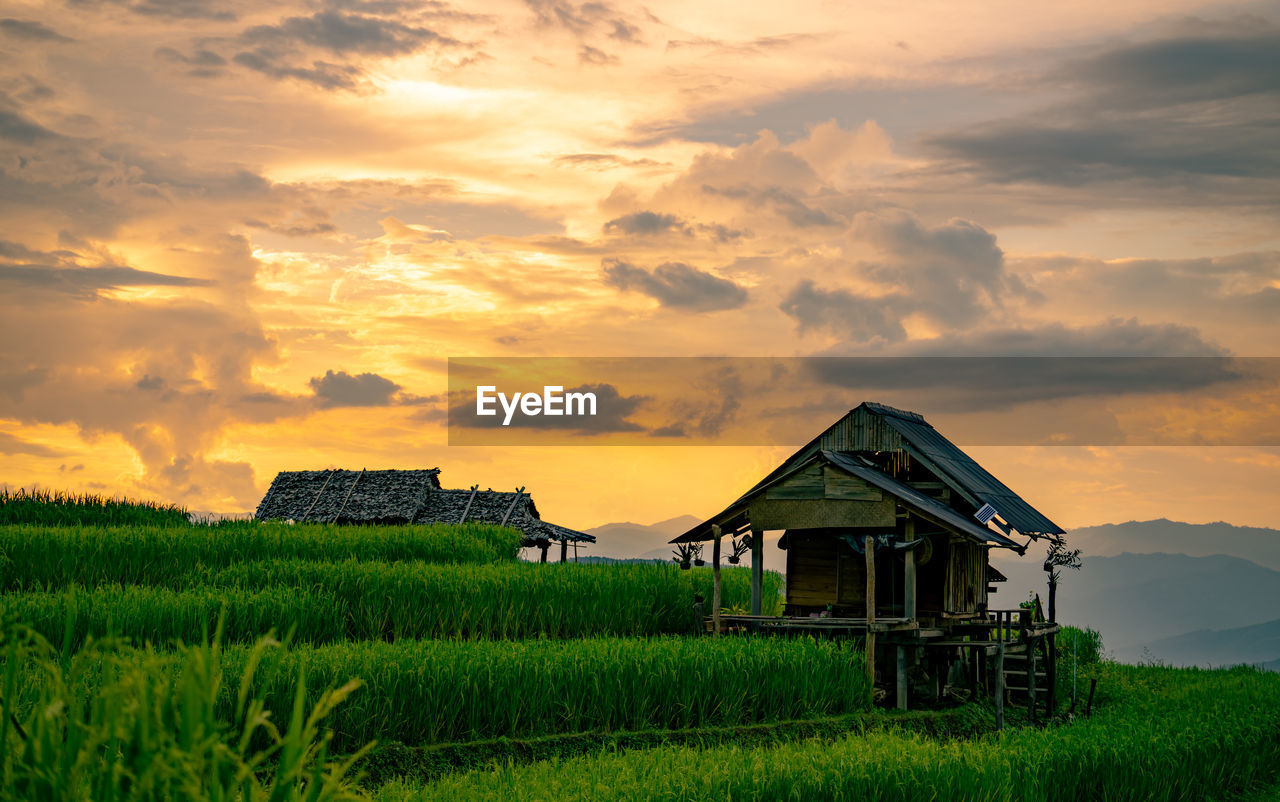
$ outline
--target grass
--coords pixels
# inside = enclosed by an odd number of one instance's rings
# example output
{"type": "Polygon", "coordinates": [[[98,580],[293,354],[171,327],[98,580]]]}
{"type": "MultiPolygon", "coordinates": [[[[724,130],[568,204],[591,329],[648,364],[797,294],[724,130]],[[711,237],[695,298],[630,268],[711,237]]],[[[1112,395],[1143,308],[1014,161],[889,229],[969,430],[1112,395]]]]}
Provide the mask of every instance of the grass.
{"type": "Polygon", "coordinates": [[[182,586],[194,573],[260,559],[289,558],[322,561],[357,559],[389,561],[410,560],[452,564],[515,561],[521,537],[515,529],[478,524],[411,526],[343,526],[328,524],[286,524],[245,521],[210,527],[128,526],[65,526],[13,525],[0,527],[0,589],[7,591],[58,589],[73,583],[88,587],[106,584],[182,586]]]}
{"type": "MultiPolygon", "coordinates": [[[[871,700],[857,652],[830,641],[735,638],[600,638],[571,641],[407,641],[395,643],[355,643],[258,651],[246,646],[230,646],[219,652],[223,672],[219,708],[225,717],[234,718],[234,692],[240,677],[252,675],[249,692],[271,709],[289,709],[298,691],[298,677],[306,675],[305,703],[318,704],[328,690],[358,679],[362,687],[327,717],[335,753],[353,752],[372,741],[397,741],[411,746],[507,737],[527,738],[558,734],[729,726],[790,719],[839,715],[866,709],[871,700]],[[799,664],[809,669],[799,677],[792,669],[799,664]]],[[[22,674],[16,698],[26,710],[42,681],[39,675],[22,674]]],[[[82,692],[93,692],[101,678],[85,673],[82,692]]]]}
{"type": "Polygon", "coordinates": [[[180,506],[147,501],[139,501],[62,491],[27,489],[16,490],[0,489],[0,525],[19,524],[35,524],[47,526],[89,525],[132,526],[188,526],[189,522],[187,511],[180,506]]]}
{"type": "Polygon", "coordinates": [[[447,777],[430,784],[396,781],[383,785],[374,796],[378,802],[420,802],[463,799],[526,799],[595,800],[657,798],[676,800],[724,799],[747,800],[1026,800],[1030,802],[1091,799],[1122,800],[1184,800],[1227,795],[1261,787],[1280,776],[1280,675],[1252,670],[1210,671],[1102,664],[1096,668],[1107,703],[1092,719],[1044,729],[1022,728],[973,740],[933,741],[911,733],[871,732],[829,743],[794,743],[763,749],[728,746],[702,750],[667,747],[615,755],[603,754],[447,777]]]}
{"type": "Polygon", "coordinates": [[[373,787],[396,780],[430,781],[466,770],[564,759],[576,756],[671,746],[705,748],[727,744],[757,748],[807,740],[831,742],[853,734],[884,731],[915,732],[937,739],[974,737],[995,727],[991,710],[974,704],[946,710],[904,712],[871,710],[838,716],[784,720],[746,725],[563,734],[530,738],[503,738],[412,747],[396,742],[380,743],[358,763],[362,785],[373,787]]]}
{"type": "Polygon", "coordinates": [[[657,637],[653,638],[595,638],[572,641],[351,643],[270,653],[260,666],[254,684],[268,700],[287,695],[300,665],[307,664],[309,689],[316,691],[357,676],[366,686],[332,716],[336,748],[352,749],[374,739],[392,739],[414,745],[502,737],[528,737],[560,733],[681,728],[740,724],[847,713],[869,708],[870,696],[859,651],[835,642],[810,639],[657,637]]]}
{"type": "MultiPolygon", "coordinates": [[[[183,590],[119,584],[54,592],[33,591],[0,595],[0,614],[21,622],[57,642],[68,629],[77,644],[89,636],[118,635],[160,644],[176,639],[197,643],[223,615],[226,642],[251,642],[270,630],[291,634],[293,641],[321,644],[349,640],[388,640],[447,637],[508,639],[688,633],[700,627],[692,606],[695,592],[710,598],[710,569],[681,571],[673,565],[546,565],[522,563],[463,565],[439,565],[416,562],[385,563],[349,560],[331,563],[301,560],[269,560],[212,568],[190,565],[187,569],[155,572],[183,590]]],[[[747,605],[750,597],[750,570],[737,568],[721,572],[725,603],[747,605]]],[[[766,573],[766,597],[777,600],[782,577],[766,573]]],[[[95,579],[126,572],[118,565],[103,568],[95,579]]]]}
{"type": "MultiPolygon", "coordinates": [[[[348,771],[354,760],[331,761],[323,721],[357,686],[350,683],[307,701],[301,692],[271,704],[249,692],[254,665],[271,647],[263,640],[240,663],[241,673],[226,675],[218,646],[185,647],[169,655],[142,653],[112,644],[94,644],[76,653],[59,653],[39,638],[20,636],[11,631],[0,638],[0,672],[4,690],[0,702],[0,799],[27,800],[237,800],[244,802],[334,802],[361,798],[348,771]],[[20,693],[26,696],[26,704],[14,704],[20,693]],[[233,704],[222,701],[229,692],[233,704]]],[[[301,670],[292,680],[296,688],[304,687],[301,670]]]]}

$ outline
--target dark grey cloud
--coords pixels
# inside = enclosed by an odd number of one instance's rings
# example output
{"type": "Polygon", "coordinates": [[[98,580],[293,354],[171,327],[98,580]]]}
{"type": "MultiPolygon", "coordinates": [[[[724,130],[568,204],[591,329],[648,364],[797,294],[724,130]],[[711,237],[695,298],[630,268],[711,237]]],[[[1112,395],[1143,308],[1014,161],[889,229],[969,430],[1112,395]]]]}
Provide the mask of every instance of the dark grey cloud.
{"type": "Polygon", "coordinates": [[[927,398],[934,409],[953,411],[1004,409],[1024,403],[1083,398],[1187,392],[1247,381],[1261,374],[1276,378],[1280,360],[1242,360],[1204,339],[1195,328],[1173,324],[1144,324],[1135,319],[1113,320],[1091,326],[1073,328],[1059,323],[971,332],[937,339],[901,342],[879,350],[877,356],[865,356],[866,349],[851,343],[802,360],[806,375],[819,383],[893,397],[927,398]]]}
{"type": "Polygon", "coordinates": [[[652,272],[615,258],[607,258],[601,263],[606,284],[623,291],[638,291],[655,299],[664,307],[703,312],[738,308],[746,302],[748,294],[744,288],[727,279],[721,278],[683,263],[671,262],[659,265],[652,272]]]}
{"type": "Polygon", "coordinates": [[[883,255],[881,260],[863,265],[862,272],[900,295],[900,309],[924,313],[943,326],[954,328],[970,325],[1009,295],[1030,296],[1020,280],[1006,272],[1003,251],[998,247],[995,236],[982,227],[969,221],[957,219],[932,227],[926,225],[913,215],[897,212],[860,214],[855,220],[854,230],[861,237],[877,246],[883,255]]]}
{"type": "Polygon", "coordinates": [[[268,47],[303,45],[320,49],[336,55],[351,53],[381,56],[405,55],[431,45],[459,45],[457,40],[428,29],[378,17],[334,11],[325,11],[306,16],[289,17],[276,24],[254,26],[245,30],[238,39],[244,44],[268,47]]]}
{"type": "Polygon", "coordinates": [[[178,286],[185,287],[212,286],[215,282],[204,279],[168,275],[122,266],[82,267],[50,267],[42,265],[6,264],[0,266],[0,286],[8,285],[14,290],[21,288],[37,289],[84,297],[95,297],[99,291],[131,286],[178,286]]]}
{"type": "Polygon", "coordinates": [[[813,280],[805,279],[795,285],[778,306],[780,310],[795,321],[800,332],[825,330],[858,343],[881,341],[886,342],[899,342],[907,337],[901,322],[902,310],[908,305],[897,295],[874,297],[861,296],[844,289],[824,289],[817,286],[813,280]]]}
{"type": "Polygon", "coordinates": [[[1072,92],[1071,100],[1035,112],[935,134],[924,139],[925,147],[952,161],[949,169],[971,172],[985,180],[1068,186],[1127,181],[1196,190],[1203,197],[1208,181],[1231,187],[1242,181],[1271,181],[1280,176],[1280,32],[1262,22],[1246,32],[1203,26],[1191,33],[1120,46],[1086,58],[1074,60],[1044,76],[1043,85],[1072,92]]]}
{"type": "Polygon", "coordinates": [[[0,139],[7,140],[24,145],[33,145],[50,140],[61,139],[59,135],[40,125],[29,120],[17,113],[0,108],[0,139]]]}
{"type": "Polygon", "coordinates": [[[703,183],[700,190],[706,194],[741,200],[752,208],[768,207],[793,226],[799,228],[841,226],[844,222],[823,211],[808,205],[793,193],[778,186],[759,187],[751,185],[741,185],[721,187],[703,183]]]}
{"type": "Polygon", "coordinates": [[[387,406],[394,403],[393,399],[401,389],[400,385],[377,374],[368,372],[354,375],[341,371],[328,370],[324,376],[310,379],[309,384],[315,396],[317,406],[322,408],[387,406]]]}
{"type": "Polygon", "coordinates": [[[608,221],[603,228],[606,233],[611,233],[631,235],[649,235],[672,231],[682,232],[686,230],[685,224],[678,216],[654,212],[646,210],[622,216],[608,221]]]}
{"type": "Polygon", "coordinates": [[[200,48],[187,55],[173,48],[166,47],[158,49],[155,53],[155,58],[168,63],[188,67],[186,74],[195,77],[214,77],[222,74],[227,63],[226,59],[217,53],[207,49],[200,48]]]}
{"type": "Polygon", "coordinates": [[[390,58],[418,52],[429,47],[446,48],[462,47],[463,43],[447,35],[422,26],[365,14],[326,10],[303,16],[288,17],[274,24],[257,25],[244,30],[235,41],[241,49],[232,59],[236,64],[275,78],[290,78],[333,90],[355,90],[361,85],[364,71],[354,64],[329,60],[362,57],[390,58]]]}
{"type": "Polygon", "coordinates": [[[579,48],[578,55],[579,64],[584,64],[598,66],[606,66],[621,64],[620,58],[615,55],[606,52],[598,48],[584,44],[579,48]]]}
{"type": "Polygon", "coordinates": [[[65,36],[37,21],[21,20],[11,18],[0,19],[0,32],[14,38],[29,41],[52,42],[70,42],[75,40],[65,36]]]}
{"type": "Polygon", "coordinates": [[[130,12],[143,16],[183,20],[202,20],[227,21],[236,19],[236,14],[224,3],[211,0],[126,0],[67,0],[70,7],[90,7],[113,6],[127,8],[130,12]]]}
{"type": "Polygon", "coordinates": [[[7,432],[0,432],[0,454],[10,455],[25,454],[34,456],[55,458],[63,455],[63,453],[44,445],[27,441],[7,432]]]}
{"type": "Polygon", "coordinates": [[[826,331],[858,343],[896,343],[907,337],[901,320],[911,315],[922,315],[951,332],[970,327],[1010,297],[1037,299],[1018,278],[1006,270],[1003,252],[990,232],[969,221],[956,219],[931,227],[903,211],[857,214],[851,230],[859,240],[877,247],[878,259],[849,265],[837,265],[834,274],[851,273],[875,285],[875,289],[855,292],[839,286],[821,288],[810,278],[795,284],[778,307],[796,322],[799,331],[826,331]]]}

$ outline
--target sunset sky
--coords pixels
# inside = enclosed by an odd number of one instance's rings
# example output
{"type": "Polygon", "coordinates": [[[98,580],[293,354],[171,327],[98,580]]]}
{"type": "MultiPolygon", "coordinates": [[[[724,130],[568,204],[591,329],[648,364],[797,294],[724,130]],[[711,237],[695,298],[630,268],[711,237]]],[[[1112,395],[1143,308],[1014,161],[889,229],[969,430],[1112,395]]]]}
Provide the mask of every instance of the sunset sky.
{"type": "MultiPolygon", "coordinates": [[[[528,488],[545,518],[572,527],[715,513],[790,452],[788,447],[686,445],[449,447],[445,430],[450,356],[1280,356],[1280,4],[1184,2],[645,3],[553,2],[110,0],[0,3],[0,483],[157,498],[208,511],[252,511],[277,470],[440,467],[445,487],[528,488]]],[[[1192,392],[1099,387],[966,406],[926,390],[796,398],[789,408],[811,435],[864,399],[917,409],[945,433],[968,415],[1023,429],[1028,421],[1082,416],[1101,429],[1142,418],[1159,430],[1233,432],[1227,444],[971,445],[972,455],[1063,527],[1156,517],[1278,526],[1280,396],[1275,383],[1221,381],[1192,392]]]]}

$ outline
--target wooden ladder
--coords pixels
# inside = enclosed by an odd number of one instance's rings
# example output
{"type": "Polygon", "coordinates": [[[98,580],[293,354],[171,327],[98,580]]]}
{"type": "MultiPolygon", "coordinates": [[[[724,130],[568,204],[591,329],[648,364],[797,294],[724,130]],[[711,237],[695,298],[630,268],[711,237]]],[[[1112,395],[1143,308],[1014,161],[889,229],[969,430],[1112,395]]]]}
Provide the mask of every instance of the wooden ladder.
{"type": "Polygon", "coordinates": [[[1032,658],[1034,655],[1034,674],[1035,704],[1038,711],[1048,712],[1048,698],[1047,645],[1045,639],[1041,637],[1031,641],[1028,645],[1020,644],[1007,649],[1004,658],[1004,686],[1007,700],[1029,707],[1032,686],[1031,677],[1032,658]]]}

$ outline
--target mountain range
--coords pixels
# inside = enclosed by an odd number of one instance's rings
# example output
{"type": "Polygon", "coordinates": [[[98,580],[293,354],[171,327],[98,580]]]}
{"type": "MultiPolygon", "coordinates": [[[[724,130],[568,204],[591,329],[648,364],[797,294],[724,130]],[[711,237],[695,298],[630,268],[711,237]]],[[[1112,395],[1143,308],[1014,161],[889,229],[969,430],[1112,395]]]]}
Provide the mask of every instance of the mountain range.
{"type": "MultiPolygon", "coordinates": [[[[1249,662],[1280,671],[1280,530],[1222,523],[1191,524],[1160,519],[1084,527],[1067,533],[1069,546],[1083,550],[1082,569],[1063,572],[1058,591],[1058,619],[1065,624],[1091,627],[1101,632],[1107,652],[1125,662],[1157,661],[1175,665],[1219,665],[1249,662]]],[[[587,553],[612,558],[671,559],[669,540],[696,524],[699,519],[686,515],[647,525],[630,522],[613,523],[588,530],[598,541],[587,553]]],[[[992,563],[1009,578],[990,599],[992,608],[1013,608],[1035,591],[1048,601],[1040,547],[1033,543],[1024,558],[1000,549],[992,552],[992,563]]],[[[781,568],[782,554],[771,547],[778,533],[771,533],[765,555],[768,569],[781,568]]]]}

